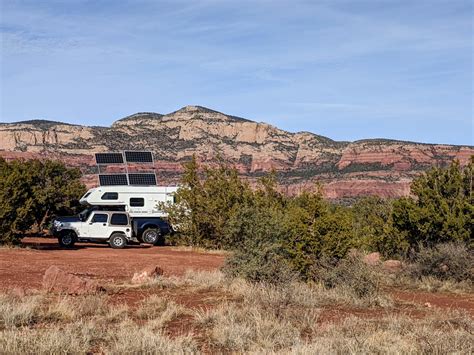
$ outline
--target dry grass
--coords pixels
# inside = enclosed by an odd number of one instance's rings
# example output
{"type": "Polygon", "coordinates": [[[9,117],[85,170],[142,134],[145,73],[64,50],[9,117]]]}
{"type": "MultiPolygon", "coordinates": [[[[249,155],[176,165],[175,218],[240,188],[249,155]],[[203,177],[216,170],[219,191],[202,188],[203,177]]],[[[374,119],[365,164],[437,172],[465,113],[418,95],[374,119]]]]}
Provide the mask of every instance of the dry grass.
{"type": "Polygon", "coordinates": [[[42,296],[35,296],[22,299],[11,295],[0,295],[0,329],[14,327],[27,326],[35,323],[40,318],[40,305],[42,302],[42,296]]]}
{"type": "Polygon", "coordinates": [[[225,250],[217,249],[208,249],[200,247],[186,246],[174,246],[170,248],[172,249],[170,250],[192,252],[206,254],[211,254],[218,255],[227,256],[231,254],[231,252],[225,250]]]}
{"type": "Polygon", "coordinates": [[[148,320],[150,325],[156,330],[161,330],[168,323],[182,315],[187,313],[185,308],[165,298],[156,295],[152,295],[142,301],[140,305],[135,312],[134,315],[137,319],[148,320]]]}
{"type": "Polygon", "coordinates": [[[392,304],[390,297],[380,292],[375,292],[361,297],[350,287],[343,285],[332,288],[328,288],[321,284],[308,284],[301,282],[293,282],[288,285],[275,285],[263,283],[253,283],[240,279],[228,279],[221,271],[189,271],[180,277],[160,277],[147,284],[136,286],[125,285],[124,287],[133,287],[157,289],[187,288],[191,288],[196,291],[221,291],[246,299],[265,299],[269,301],[274,300],[275,303],[284,303],[309,304],[312,306],[321,306],[329,304],[341,304],[361,307],[370,306],[375,306],[390,307],[392,304]]]}
{"type": "Polygon", "coordinates": [[[300,333],[298,329],[287,320],[272,314],[266,314],[260,309],[256,307],[241,307],[231,304],[224,304],[217,308],[206,312],[198,312],[196,315],[196,322],[201,325],[205,324],[209,327],[208,334],[209,339],[212,345],[221,349],[235,351],[248,351],[258,349],[272,350],[295,345],[300,340],[300,333]]]}
{"type": "Polygon", "coordinates": [[[405,274],[400,274],[398,275],[386,275],[385,282],[386,286],[415,290],[419,290],[431,292],[454,293],[460,294],[463,293],[474,293],[474,283],[468,280],[459,281],[451,280],[442,280],[433,276],[423,276],[419,278],[414,278],[405,274]]]}
{"type": "MultiPolygon", "coordinates": [[[[348,290],[340,288],[328,289],[321,285],[310,285],[299,282],[295,282],[286,286],[261,283],[257,284],[250,283],[240,279],[236,279],[229,282],[220,282],[220,289],[231,294],[236,298],[234,302],[222,304],[218,307],[208,310],[198,310],[194,312],[195,321],[202,328],[207,329],[206,334],[212,347],[229,351],[245,352],[252,351],[276,351],[298,346],[305,343],[307,338],[317,332],[319,315],[322,307],[332,304],[359,306],[372,306],[375,302],[358,299],[348,290]]],[[[387,297],[378,296],[378,303],[389,307],[392,301],[387,297]]]]}
{"type": "Polygon", "coordinates": [[[22,298],[12,295],[0,295],[0,353],[35,353],[39,354],[62,353],[194,353],[204,350],[219,353],[226,352],[285,353],[302,354],[325,353],[472,353],[474,344],[472,319],[460,313],[443,312],[430,309],[430,315],[423,318],[412,318],[394,313],[391,299],[380,293],[373,299],[358,297],[351,289],[340,286],[328,288],[320,284],[307,284],[296,282],[286,285],[253,284],[240,279],[227,280],[220,272],[189,272],[182,277],[160,278],[142,288],[130,287],[127,291],[147,292],[151,294],[133,307],[110,303],[110,296],[57,296],[44,294],[28,295],[22,298]],[[187,308],[173,300],[173,294],[192,294],[197,291],[228,294],[228,298],[214,298],[213,303],[201,309],[187,308]],[[345,309],[371,310],[380,315],[375,318],[358,318],[349,316],[330,319],[324,317],[326,309],[336,305],[345,309]],[[179,334],[169,335],[179,323],[179,334]]]}
{"type": "Polygon", "coordinates": [[[383,278],[385,285],[400,288],[406,288],[414,290],[421,290],[430,292],[469,293],[474,293],[474,254],[466,245],[457,243],[445,243],[430,248],[422,247],[419,252],[412,255],[404,261],[404,266],[400,272],[396,274],[388,274],[381,269],[377,270],[379,275],[383,278]]]}
{"type": "Polygon", "coordinates": [[[474,287],[473,283],[467,280],[463,281],[445,280],[441,280],[437,278],[428,276],[429,277],[421,277],[415,284],[417,289],[424,290],[430,292],[440,292],[463,293],[474,293],[474,287]]]}
{"type": "Polygon", "coordinates": [[[474,351],[474,341],[472,319],[465,315],[457,314],[436,313],[427,318],[414,320],[404,316],[387,316],[380,319],[369,320],[352,317],[347,319],[340,323],[333,323],[326,327],[322,327],[320,332],[315,333],[310,342],[299,344],[290,349],[286,349],[281,353],[304,354],[327,353],[350,354],[361,354],[365,353],[392,354],[446,354],[450,353],[469,354],[474,351]]]}
{"type": "Polygon", "coordinates": [[[271,307],[277,307],[281,305],[290,305],[308,307],[318,307],[337,304],[340,305],[360,307],[370,307],[374,306],[385,307],[391,307],[393,303],[389,296],[381,293],[362,297],[357,296],[350,287],[339,286],[334,288],[328,288],[320,284],[307,284],[300,282],[295,282],[285,286],[277,286],[265,284],[253,284],[239,280],[236,280],[227,288],[232,294],[241,296],[244,300],[255,300],[255,302],[265,302],[271,307]]]}
{"type": "Polygon", "coordinates": [[[194,312],[194,320],[202,329],[206,329],[206,335],[210,344],[214,349],[239,352],[273,352],[306,354],[325,353],[442,353],[456,352],[467,353],[473,350],[474,341],[472,319],[467,315],[459,313],[444,313],[440,311],[424,319],[413,319],[405,316],[383,315],[373,319],[350,318],[339,322],[319,324],[318,320],[322,311],[319,307],[331,304],[343,304],[357,306],[365,303],[354,302],[353,295],[338,294],[336,289],[327,290],[318,285],[310,286],[298,283],[282,288],[262,284],[252,285],[240,280],[231,284],[229,288],[234,295],[239,297],[239,302],[225,303],[210,310],[198,310],[194,312]]]}
{"type": "Polygon", "coordinates": [[[197,348],[196,344],[191,336],[180,336],[172,339],[164,335],[161,331],[156,329],[153,324],[147,323],[143,327],[131,321],[126,321],[117,325],[113,332],[108,331],[108,345],[104,353],[113,354],[140,354],[144,353],[149,354],[166,354],[189,353],[196,352],[197,348]]]}
{"type": "Polygon", "coordinates": [[[96,339],[100,338],[101,332],[93,323],[78,321],[73,323],[62,326],[57,325],[40,328],[27,328],[23,327],[4,330],[0,332],[0,353],[5,354],[37,354],[84,353],[89,349],[96,339]]]}
{"type": "Polygon", "coordinates": [[[143,301],[137,309],[131,310],[125,305],[116,306],[109,303],[107,296],[100,295],[86,296],[60,296],[38,294],[21,297],[10,295],[0,295],[0,354],[20,353],[39,354],[64,353],[84,353],[95,350],[107,353],[168,353],[191,352],[195,347],[193,340],[189,337],[171,339],[161,333],[167,323],[184,313],[184,309],[173,302],[153,295],[143,301]]]}
{"type": "Polygon", "coordinates": [[[109,308],[106,304],[107,296],[99,295],[94,295],[78,297],[57,296],[49,297],[44,294],[37,294],[21,297],[8,294],[0,295],[0,329],[5,328],[28,326],[40,323],[66,322],[78,320],[94,316],[101,316],[108,312],[109,308]]]}

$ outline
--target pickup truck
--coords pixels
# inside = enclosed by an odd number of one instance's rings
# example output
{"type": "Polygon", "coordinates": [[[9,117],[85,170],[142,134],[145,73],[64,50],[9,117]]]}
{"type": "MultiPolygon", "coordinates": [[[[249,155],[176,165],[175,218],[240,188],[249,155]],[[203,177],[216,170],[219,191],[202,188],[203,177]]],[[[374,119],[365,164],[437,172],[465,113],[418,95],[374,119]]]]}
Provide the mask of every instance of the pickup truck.
{"type": "Polygon", "coordinates": [[[68,217],[59,217],[53,221],[52,228],[53,235],[57,237],[59,244],[63,247],[72,247],[77,242],[108,242],[111,247],[117,249],[124,248],[127,244],[144,242],[149,244],[158,245],[164,243],[164,236],[172,232],[170,225],[163,219],[159,217],[130,217],[128,213],[123,211],[107,211],[101,210],[87,209],[76,216],[68,217]]]}

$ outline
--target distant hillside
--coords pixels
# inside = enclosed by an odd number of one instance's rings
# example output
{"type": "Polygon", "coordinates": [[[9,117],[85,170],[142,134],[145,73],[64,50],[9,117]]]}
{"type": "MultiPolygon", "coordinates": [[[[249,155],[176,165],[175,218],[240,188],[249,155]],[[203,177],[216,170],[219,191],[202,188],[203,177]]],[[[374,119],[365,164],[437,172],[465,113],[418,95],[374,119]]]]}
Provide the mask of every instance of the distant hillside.
{"type": "Polygon", "coordinates": [[[343,198],[374,194],[389,197],[408,195],[411,178],[434,165],[445,165],[458,158],[463,165],[474,152],[474,147],[415,143],[382,139],[370,139],[352,142],[339,142],[308,132],[291,133],[266,124],[228,115],[201,106],[187,106],[170,114],[138,113],[116,121],[111,127],[91,127],[39,120],[0,124],[0,156],[11,158],[49,157],[64,160],[68,165],[80,167],[86,175],[85,180],[90,186],[96,182],[93,153],[130,149],[137,150],[146,149],[154,152],[159,179],[161,184],[178,183],[182,169],[180,165],[194,154],[203,162],[209,162],[220,156],[238,168],[241,174],[252,181],[272,169],[276,169],[282,186],[291,194],[313,186],[316,181],[323,183],[326,196],[330,198],[343,198]]]}

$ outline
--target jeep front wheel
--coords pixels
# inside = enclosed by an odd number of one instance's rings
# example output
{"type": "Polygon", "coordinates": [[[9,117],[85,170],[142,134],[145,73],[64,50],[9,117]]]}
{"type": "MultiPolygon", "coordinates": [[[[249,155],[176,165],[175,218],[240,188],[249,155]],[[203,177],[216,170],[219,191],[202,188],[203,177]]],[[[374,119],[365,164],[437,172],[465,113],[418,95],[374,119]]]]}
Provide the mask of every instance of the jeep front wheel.
{"type": "Polygon", "coordinates": [[[69,248],[73,247],[75,243],[77,238],[76,234],[72,231],[64,231],[59,235],[58,240],[60,246],[65,248],[69,248]]]}
{"type": "Polygon", "coordinates": [[[110,237],[109,242],[110,246],[115,249],[121,249],[125,247],[127,243],[127,241],[124,235],[119,233],[115,233],[110,237]]]}

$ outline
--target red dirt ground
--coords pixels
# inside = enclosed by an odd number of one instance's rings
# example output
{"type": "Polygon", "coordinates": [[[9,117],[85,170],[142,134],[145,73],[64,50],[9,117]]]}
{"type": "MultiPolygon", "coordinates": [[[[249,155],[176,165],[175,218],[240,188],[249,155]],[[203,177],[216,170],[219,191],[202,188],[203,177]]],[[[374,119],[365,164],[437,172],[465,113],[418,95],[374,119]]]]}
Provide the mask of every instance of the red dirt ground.
{"type": "MultiPolygon", "coordinates": [[[[199,270],[215,270],[223,264],[225,256],[220,254],[181,250],[173,247],[131,246],[121,250],[112,249],[108,245],[86,244],[79,244],[73,249],[60,249],[55,239],[37,238],[25,238],[23,242],[27,248],[0,249],[0,291],[17,288],[28,289],[40,288],[43,274],[49,266],[54,265],[74,274],[108,282],[129,280],[134,273],[149,265],[157,265],[163,268],[165,275],[181,275],[190,269],[199,270]]],[[[421,316],[432,308],[465,310],[474,318],[474,294],[461,295],[402,290],[389,290],[396,303],[396,312],[410,315],[414,317],[421,316]]],[[[188,307],[206,308],[220,298],[229,296],[207,292],[189,294],[187,290],[175,290],[168,296],[165,291],[161,293],[188,307]]],[[[323,313],[323,319],[331,320],[350,315],[369,317],[379,317],[384,310],[364,310],[348,309],[332,306],[323,313]]],[[[149,295],[148,291],[136,290],[131,289],[114,294],[114,300],[132,305],[149,295]]]]}
{"type": "Polygon", "coordinates": [[[393,290],[390,295],[400,303],[418,304],[423,306],[427,309],[434,307],[435,308],[459,310],[467,311],[474,318],[474,295],[470,294],[460,295],[456,294],[434,293],[419,291],[411,291],[393,290]]]}
{"type": "Polygon", "coordinates": [[[181,275],[189,269],[204,270],[211,270],[221,267],[225,257],[218,254],[209,254],[191,251],[185,251],[170,247],[156,247],[145,245],[133,246],[120,250],[112,249],[108,245],[88,244],[79,244],[73,249],[60,249],[56,239],[36,238],[26,238],[22,241],[28,248],[6,248],[0,249],[0,290],[19,288],[28,289],[41,287],[42,277],[46,269],[52,265],[56,265],[60,268],[77,275],[102,280],[106,282],[130,279],[134,273],[149,265],[159,265],[164,271],[165,275],[181,275]]]}

